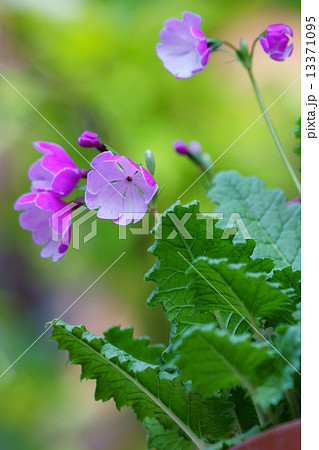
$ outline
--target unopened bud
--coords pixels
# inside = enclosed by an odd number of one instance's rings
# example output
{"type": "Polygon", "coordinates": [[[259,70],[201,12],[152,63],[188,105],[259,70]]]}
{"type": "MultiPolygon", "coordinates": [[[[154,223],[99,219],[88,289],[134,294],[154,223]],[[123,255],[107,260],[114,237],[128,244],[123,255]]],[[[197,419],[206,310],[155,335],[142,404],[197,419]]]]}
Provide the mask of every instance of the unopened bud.
{"type": "Polygon", "coordinates": [[[177,153],[184,155],[190,155],[190,152],[188,146],[185,142],[181,140],[176,140],[178,141],[174,141],[173,146],[173,147],[177,153]]]}
{"type": "Polygon", "coordinates": [[[147,149],[145,153],[145,157],[146,165],[148,170],[151,175],[154,175],[155,169],[155,158],[153,153],[151,150],[147,149]]]}
{"type": "Polygon", "coordinates": [[[189,145],[189,149],[191,153],[200,153],[202,151],[202,147],[200,143],[198,141],[194,140],[192,141],[191,141],[189,145]]]}
{"type": "Polygon", "coordinates": [[[94,147],[100,151],[104,151],[106,148],[104,144],[98,139],[98,135],[95,133],[88,131],[84,131],[80,137],[78,139],[78,143],[81,147],[88,148],[94,148],[94,147]]]}

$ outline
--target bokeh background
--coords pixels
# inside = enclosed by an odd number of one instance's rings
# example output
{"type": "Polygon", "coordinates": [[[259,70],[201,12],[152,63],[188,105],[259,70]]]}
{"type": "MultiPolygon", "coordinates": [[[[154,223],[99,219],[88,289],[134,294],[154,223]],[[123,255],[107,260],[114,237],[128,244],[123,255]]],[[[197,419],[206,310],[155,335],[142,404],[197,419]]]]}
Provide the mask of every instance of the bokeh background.
{"type": "MultiPolygon", "coordinates": [[[[283,63],[274,62],[257,46],[253,69],[268,106],[300,75],[300,5],[298,1],[228,0],[156,0],[0,0],[0,73],[89,160],[97,153],[77,147],[77,138],[85,128],[97,132],[104,142],[138,162],[143,162],[145,149],[152,149],[156,158],[156,181],[165,187],[159,202],[159,209],[164,212],[198,175],[197,169],[188,160],[174,153],[170,145],[176,139],[199,140],[214,160],[260,115],[246,72],[225,53],[212,54],[207,69],[188,80],[177,80],[165,71],[154,50],[163,22],[170,17],[179,17],[183,9],[202,14],[205,35],[228,40],[237,45],[242,36],[250,42],[271,23],[285,22],[293,28],[295,49],[291,58],[283,63]]],[[[88,329],[97,334],[114,324],[134,325],[136,335],[150,335],[154,343],[167,342],[169,330],[160,307],[148,308],[145,301],[154,286],[142,278],[156,260],[146,251],[153,241],[151,236],[128,235],[126,240],[118,240],[118,225],[104,221],[98,221],[98,235],[78,249],[70,249],[58,264],[39,257],[39,247],[32,243],[30,233],[21,229],[13,205],[16,198],[29,190],[27,168],[38,156],[31,141],[44,140],[60,143],[81,167],[89,166],[18,94],[13,88],[0,77],[0,188],[1,210],[0,259],[0,374],[43,332],[46,321],[58,316],[125,250],[125,255],[63,317],[70,323],[85,323],[88,329]]],[[[106,404],[94,401],[94,381],[80,381],[80,367],[66,366],[67,354],[59,352],[47,333],[0,379],[0,449],[86,450],[91,449],[131,450],[145,448],[145,432],[127,407],[118,413],[112,400],[106,404]]],[[[298,196],[264,123],[260,120],[217,162],[215,170],[236,169],[245,175],[256,174],[265,180],[268,187],[282,187],[290,199],[298,196]]],[[[300,110],[300,81],[275,104],[270,113],[291,163],[297,168],[300,162],[292,150],[297,143],[291,133],[300,110]]],[[[206,212],[213,209],[198,182],[181,200],[185,203],[197,198],[206,212]]],[[[83,236],[90,230],[90,223],[82,228],[83,236]]]]}

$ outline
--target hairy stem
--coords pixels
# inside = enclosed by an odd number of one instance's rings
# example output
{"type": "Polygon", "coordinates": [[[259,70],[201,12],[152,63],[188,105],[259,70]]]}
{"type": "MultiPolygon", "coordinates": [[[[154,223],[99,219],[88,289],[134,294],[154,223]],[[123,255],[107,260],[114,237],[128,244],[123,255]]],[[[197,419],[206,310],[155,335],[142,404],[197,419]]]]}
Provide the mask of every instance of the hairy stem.
{"type": "Polygon", "coordinates": [[[300,183],[297,177],[286,156],[277,134],[271,121],[266,108],[259,89],[257,85],[256,81],[252,73],[251,68],[247,68],[248,73],[254,90],[259,104],[268,127],[271,134],[278,150],[288,170],[299,193],[301,192],[301,188],[300,183]]]}

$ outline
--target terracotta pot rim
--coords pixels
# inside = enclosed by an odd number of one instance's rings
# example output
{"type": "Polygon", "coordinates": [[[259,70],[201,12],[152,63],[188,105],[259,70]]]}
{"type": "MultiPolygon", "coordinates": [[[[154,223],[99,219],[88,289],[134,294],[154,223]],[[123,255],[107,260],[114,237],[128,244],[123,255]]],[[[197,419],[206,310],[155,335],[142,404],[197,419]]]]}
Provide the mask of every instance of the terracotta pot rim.
{"type": "MultiPolygon", "coordinates": [[[[256,445],[261,444],[266,441],[264,440],[273,439],[276,435],[290,431],[295,430],[296,438],[299,434],[299,430],[301,427],[301,419],[296,419],[291,421],[280,424],[273,427],[255,435],[237,444],[230,449],[233,450],[243,450],[256,447],[256,450],[260,448],[266,448],[256,445]]],[[[294,448],[300,448],[300,440],[295,443],[299,446],[294,448]]]]}

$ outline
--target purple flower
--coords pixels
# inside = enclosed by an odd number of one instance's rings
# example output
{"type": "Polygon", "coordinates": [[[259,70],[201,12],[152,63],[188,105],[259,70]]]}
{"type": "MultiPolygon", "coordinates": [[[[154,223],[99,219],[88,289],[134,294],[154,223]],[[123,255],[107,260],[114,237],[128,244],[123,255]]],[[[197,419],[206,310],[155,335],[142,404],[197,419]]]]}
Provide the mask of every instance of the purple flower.
{"type": "Polygon", "coordinates": [[[191,141],[189,145],[187,145],[184,141],[180,140],[176,140],[173,144],[173,147],[177,153],[184,155],[186,155],[191,156],[197,153],[200,153],[202,150],[201,144],[197,141],[191,141]]]}
{"type": "Polygon", "coordinates": [[[85,196],[85,200],[86,204],[89,209],[98,209],[97,217],[104,219],[110,219],[117,223],[124,224],[128,224],[132,221],[137,222],[142,219],[148,209],[148,204],[156,194],[158,187],[154,179],[143,167],[136,164],[128,158],[120,155],[114,155],[109,151],[100,154],[94,158],[91,164],[94,170],[89,172],[87,180],[87,188],[85,196]]]}
{"type": "Polygon", "coordinates": [[[89,131],[84,131],[80,137],[78,139],[78,143],[81,147],[88,148],[92,148],[94,147],[100,151],[104,151],[106,148],[104,144],[98,139],[98,135],[96,133],[89,131]]]}
{"type": "Polygon", "coordinates": [[[71,216],[73,203],[69,204],[63,201],[52,193],[43,191],[24,194],[15,202],[14,208],[19,211],[24,210],[20,216],[19,220],[22,228],[32,231],[32,238],[35,244],[40,245],[46,244],[41,250],[40,255],[45,258],[52,256],[52,260],[55,262],[62,258],[67,250],[70,241],[71,231],[71,216]]]}
{"type": "Polygon", "coordinates": [[[281,24],[275,24],[268,26],[266,35],[260,38],[260,42],[265,52],[273,59],[277,61],[283,61],[291,55],[293,50],[293,44],[287,45],[289,41],[289,36],[293,37],[293,32],[291,28],[287,25],[281,24]]]}
{"type": "Polygon", "coordinates": [[[156,45],[156,51],[158,56],[162,61],[166,69],[178,79],[183,78],[187,78],[204,69],[208,62],[211,51],[207,46],[207,40],[205,35],[200,29],[202,20],[199,15],[189,12],[183,12],[182,16],[182,20],[175,18],[171,18],[166,21],[164,27],[161,31],[159,36],[162,42],[156,45]]]}
{"type": "Polygon", "coordinates": [[[297,203],[301,203],[301,199],[302,198],[299,197],[295,198],[295,199],[291,201],[287,201],[286,204],[288,206],[290,206],[297,203]]]}
{"type": "Polygon", "coordinates": [[[190,152],[188,146],[185,142],[181,140],[176,140],[178,141],[174,141],[173,146],[173,147],[177,153],[184,155],[190,155],[190,152]]]}
{"type": "Polygon", "coordinates": [[[61,198],[70,194],[76,186],[83,174],[83,170],[79,169],[62,147],[54,143],[38,141],[33,144],[36,150],[44,154],[44,155],[31,166],[29,170],[29,178],[32,182],[31,190],[34,192],[47,191],[52,191],[61,198]]]}

